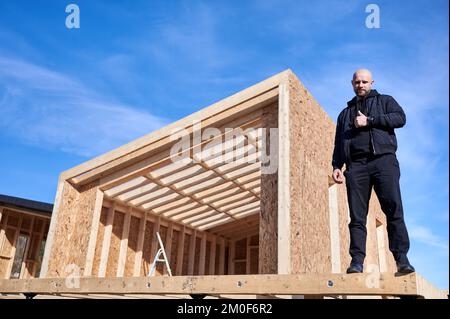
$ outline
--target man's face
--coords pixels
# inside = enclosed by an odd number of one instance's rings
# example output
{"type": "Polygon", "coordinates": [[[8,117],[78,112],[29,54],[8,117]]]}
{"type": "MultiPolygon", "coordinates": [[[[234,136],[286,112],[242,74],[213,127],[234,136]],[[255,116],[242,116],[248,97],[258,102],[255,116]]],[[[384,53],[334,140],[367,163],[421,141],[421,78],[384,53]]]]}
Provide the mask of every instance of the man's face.
{"type": "Polygon", "coordinates": [[[372,85],[373,81],[370,73],[366,72],[356,72],[353,78],[352,83],[355,94],[360,97],[363,97],[370,92],[372,85]]]}

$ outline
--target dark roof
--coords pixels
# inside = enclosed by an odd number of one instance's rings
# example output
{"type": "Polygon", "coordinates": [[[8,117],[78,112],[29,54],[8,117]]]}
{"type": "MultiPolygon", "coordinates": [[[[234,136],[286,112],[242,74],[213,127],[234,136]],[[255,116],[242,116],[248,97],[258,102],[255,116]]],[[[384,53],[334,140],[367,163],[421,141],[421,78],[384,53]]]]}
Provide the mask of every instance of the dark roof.
{"type": "Polygon", "coordinates": [[[0,194],[0,204],[24,208],[47,213],[51,214],[53,209],[53,204],[30,200],[11,196],[3,195],[0,194]]]}

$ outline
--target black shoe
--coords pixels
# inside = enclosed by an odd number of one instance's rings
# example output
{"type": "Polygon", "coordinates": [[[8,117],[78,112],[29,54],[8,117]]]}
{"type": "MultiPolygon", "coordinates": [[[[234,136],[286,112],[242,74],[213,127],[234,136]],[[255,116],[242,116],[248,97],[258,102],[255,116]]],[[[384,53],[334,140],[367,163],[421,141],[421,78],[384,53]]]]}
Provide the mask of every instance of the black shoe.
{"type": "Polygon", "coordinates": [[[363,264],[362,264],[358,262],[352,262],[348,268],[346,272],[347,274],[356,273],[362,273],[363,271],[363,264]]]}
{"type": "Polygon", "coordinates": [[[398,273],[407,274],[415,272],[415,270],[413,266],[408,262],[403,262],[405,263],[397,263],[397,271],[398,273]]]}

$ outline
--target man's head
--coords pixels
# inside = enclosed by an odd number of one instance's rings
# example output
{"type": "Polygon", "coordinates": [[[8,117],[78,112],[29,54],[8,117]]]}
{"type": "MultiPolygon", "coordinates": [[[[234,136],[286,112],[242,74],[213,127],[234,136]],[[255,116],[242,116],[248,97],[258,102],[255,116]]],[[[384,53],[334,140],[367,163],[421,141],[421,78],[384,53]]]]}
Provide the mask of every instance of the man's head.
{"type": "Polygon", "coordinates": [[[374,82],[372,79],[372,75],[370,71],[366,69],[359,69],[353,74],[353,78],[351,82],[355,93],[358,97],[364,97],[370,92],[372,85],[374,82]]]}

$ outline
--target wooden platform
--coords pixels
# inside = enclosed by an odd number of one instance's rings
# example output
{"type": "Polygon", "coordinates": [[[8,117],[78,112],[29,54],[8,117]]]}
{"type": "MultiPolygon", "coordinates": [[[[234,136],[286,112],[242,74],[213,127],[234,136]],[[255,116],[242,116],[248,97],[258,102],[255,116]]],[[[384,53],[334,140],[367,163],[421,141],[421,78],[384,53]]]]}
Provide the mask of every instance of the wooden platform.
{"type": "Polygon", "coordinates": [[[9,294],[30,293],[48,295],[60,295],[64,294],[77,295],[131,295],[173,295],[177,296],[197,294],[216,295],[297,295],[321,297],[332,296],[415,296],[419,298],[448,299],[448,293],[435,288],[418,274],[399,275],[388,273],[366,273],[362,274],[311,274],[289,275],[237,275],[215,276],[180,276],[168,277],[162,276],[150,277],[110,278],[62,278],[20,279],[0,280],[0,293],[9,294]]]}

